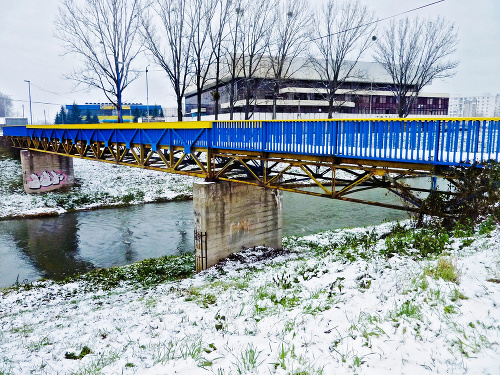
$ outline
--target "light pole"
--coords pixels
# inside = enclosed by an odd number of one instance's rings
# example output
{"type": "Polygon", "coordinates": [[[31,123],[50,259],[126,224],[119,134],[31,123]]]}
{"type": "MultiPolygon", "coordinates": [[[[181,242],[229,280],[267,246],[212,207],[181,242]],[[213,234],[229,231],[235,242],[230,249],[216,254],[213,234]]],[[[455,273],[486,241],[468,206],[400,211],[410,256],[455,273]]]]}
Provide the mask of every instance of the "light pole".
{"type": "Polygon", "coordinates": [[[149,99],[148,82],[148,67],[151,65],[147,65],[149,66],[146,66],[146,71],[145,69],[146,75],[146,82],[147,100],[147,122],[149,122],[149,99]]]}
{"type": "Polygon", "coordinates": [[[30,84],[30,80],[23,80],[28,83],[29,91],[30,110],[30,125],[33,125],[32,114],[32,106],[31,97],[30,84]]]}

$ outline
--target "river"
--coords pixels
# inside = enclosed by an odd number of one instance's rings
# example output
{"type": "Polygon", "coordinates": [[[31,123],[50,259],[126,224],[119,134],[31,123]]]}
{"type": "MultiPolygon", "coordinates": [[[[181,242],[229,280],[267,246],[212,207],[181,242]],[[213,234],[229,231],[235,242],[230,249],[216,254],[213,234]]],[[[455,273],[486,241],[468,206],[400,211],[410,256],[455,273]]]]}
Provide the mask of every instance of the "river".
{"type": "MultiPolygon", "coordinates": [[[[149,258],[194,251],[192,200],[161,203],[142,204],[125,207],[71,212],[57,216],[0,220],[0,287],[6,287],[18,282],[33,281],[41,278],[60,279],[97,268],[104,268],[123,265],[149,258]]],[[[400,211],[300,194],[285,192],[283,200],[283,235],[305,235],[330,229],[375,225],[383,222],[406,219],[409,215],[400,211]]],[[[397,197],[383,189],[365,190],[351,196],[363,199],[391,203],[400,203],[397,197]]],[[[0,148],[0,160],[13,160],[13,156],[7,150],[0,148]]],[[[412,180],[412,184],[428,186],[427,179],[412,180]]],[[[10,200],[9,190],[4,189],[5,199],[10,200]]],[[[11,173],[16,174],[19,167],[14,167],[11,173]]],[[[14,179],[10,183],[20,183],[14,179]]],[[[106,173],[115,173],[107,169],[106,173]]]]}
{"type": "MultiPolygon", "coordinates": [[[[56,217],[48,217],[6,220],[0,221],[0,287],[10,286],[16,282],[31,281],[41,278],[59,279],[96,268],[117,266],[127,264],[148,258],[194,251],[192,201],[173,201],[165,203],[145,204],[126,207],[67,213],[56,217]]],[[[399,220],[407,218],[406,212],[285,192],[283,210],[285,235],[304,235],[330,229],[371,225],[387,221],[399,220]]],[[[367,199],[384,199],[388,202],[396,202],[397,198],[385,195],[385,190],[376,190],[358,193],[367,199]]]]}

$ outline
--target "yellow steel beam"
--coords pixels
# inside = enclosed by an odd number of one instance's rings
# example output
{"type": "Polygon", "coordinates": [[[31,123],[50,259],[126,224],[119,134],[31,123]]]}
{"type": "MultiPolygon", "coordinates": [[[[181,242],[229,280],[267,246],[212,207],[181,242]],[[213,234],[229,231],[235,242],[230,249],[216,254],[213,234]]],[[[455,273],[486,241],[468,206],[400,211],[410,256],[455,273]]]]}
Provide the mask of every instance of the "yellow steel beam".
{"type": "Polygon", "coordinates": [[[218,178],[233,164],[234,160],[235,159],[230,159],[228,163],[226,163],[226,165],[217,172],[219,173],[216,173],[216,178],[218,178]]]}
{"type": "Polygon", "coordinates": [[[142,123],[111,123],[89,124],[75,124],[53,125],[27,125],[26,128],[31,129],[86,129],[93,129],[100,130],[104,129],[108,130],[121,129],[203,129],[212,128],[212,121],[194,121],[192,122],[164,122],[142,123]]]}
{"type": "Polygon", "coordinates": [[[168,168],[172,167],[171,166],[170,162],[166,159],[162,151],[160,149],[157,153],[162,161],[163,161],[164,165],[168,168]]]}
{"type": "Polygon", "coordinates": [[[326,194],[330,195],[333,193],[327,189],[310,173],[310,171],[302,165],[299,167],[316,183],[326,194]]]}
{"type": "Polygon", "coordinates": [[[366,172],[366,174],[362,176],[349,185],[345,187],[339,191],[335,193],[335,196],[339,198],[349,190],[363,182],[369,179],[373,176],[374,176],[374,172],[372,171],[368,172],[366,172]]]}
{"type": "Polygon", "coordinates": [[[277,179],[278,179],[292,167],[292,166],[290,163],[288,166],[275,176],[270,179],[266,184],[267,186],[271,186],[272,182],[277,179]]]}
{"type": "Polygon", "coordinates": [[[259,181],[259,182],[263,184],[263,182],[249,167],[241,158],[239,158],[234,160],[237,160],[253,175],[255,179],[259,181]]]}
{"type": "Polygon", "coordinates": [[[200,168],[204,173],[207,173],[207,170],[194,154],[192,152],[191,156],[195,162],[200,168]]]}
{"type": "Polygon", "coordinates": [[[134,147],[132,147],[131,146],[130,151],[134,158],[137,162],[138,165],[141,165],[139,156],[136,153],[134,147]]]}
{"type": "Polygon", "coordinates": [[[186,155],[184,152],[182,155],[175,164],[172,169],[175,170],[177,170],[177,168],[184,159],[186,155]]]}

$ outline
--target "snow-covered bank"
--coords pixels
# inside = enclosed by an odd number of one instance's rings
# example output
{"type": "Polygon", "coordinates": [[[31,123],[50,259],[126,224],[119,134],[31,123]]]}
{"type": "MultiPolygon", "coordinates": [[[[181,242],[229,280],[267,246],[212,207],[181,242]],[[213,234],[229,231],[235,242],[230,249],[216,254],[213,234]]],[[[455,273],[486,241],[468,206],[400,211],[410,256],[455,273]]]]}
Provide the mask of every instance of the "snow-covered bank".
{"type": "Polygon", "coordinates": [[[181,196],[190,196],[192,192],[192,178],[160,172],[74,158],[74,168],[77,185],[68,192],[54,193],[49,193],[41,195],[29,195],[24,193],[22,183],[22,174],[20,161],[7,158],[0,161],[0,218],[21,217],[54,214],[61,214],[70,210],[79,210],[122,205],[171,200],[181,196]]]}
{"type": "Polygon", "coordinates": [[[145,287],[130,282],[111,288],[89,288],[81,281],[63,285],[47,282],[44,287],[9,291],[0,298],[0,374],[68,374],[72,373],[101,374],[322,374],[345,373],[384,374],[446,373],[500,374],[500,283],[500,233],[499,228],[476,231],[475,237],[443,239],[446,257],[419,257],[415,249],[405,248],[401,251],[412,255],[389,254],[388,243],[394,250],[426,234],[394,236],[395,227],[389,223],[377,227],[327,232],[300,238],[285,238],[287,251],[277,253],[263,249],[247,250],[221,265],[188,279],[157,284],[145,287]],[[448,265],[453,277],[440,272],[443,264],[448,265]]]}

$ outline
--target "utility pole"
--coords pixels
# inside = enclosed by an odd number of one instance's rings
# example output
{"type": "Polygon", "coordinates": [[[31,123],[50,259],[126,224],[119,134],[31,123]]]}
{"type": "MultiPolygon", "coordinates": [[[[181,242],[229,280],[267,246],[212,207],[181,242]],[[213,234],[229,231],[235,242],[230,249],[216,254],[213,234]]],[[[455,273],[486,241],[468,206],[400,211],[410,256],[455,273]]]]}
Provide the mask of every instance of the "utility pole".
{"type": "MultiPolygon", "coordinates": [[[[30,80],[23,80],[28,83],[29,91],[30,110],[30,125],[33,125],[32,114],[32,106],[31,95],[30,84],[30,80]]],[[[24,117],[24,112],[23,115],[24,117]]]]}

